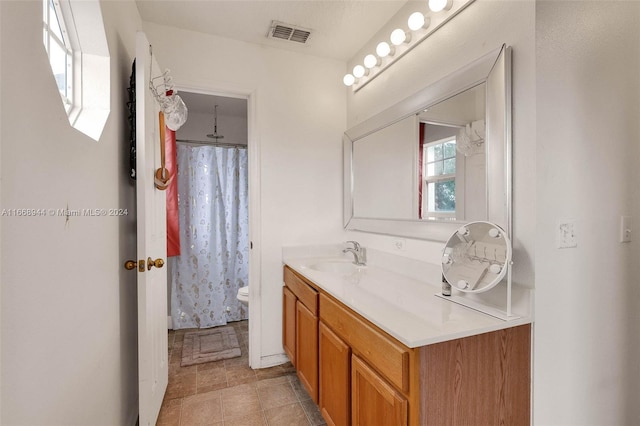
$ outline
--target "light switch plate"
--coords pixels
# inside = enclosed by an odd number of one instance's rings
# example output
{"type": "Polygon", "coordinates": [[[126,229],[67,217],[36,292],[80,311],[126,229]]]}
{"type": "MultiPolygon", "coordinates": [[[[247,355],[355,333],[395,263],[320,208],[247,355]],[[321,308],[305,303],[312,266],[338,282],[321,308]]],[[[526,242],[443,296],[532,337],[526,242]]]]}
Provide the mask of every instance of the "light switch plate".
{"type": "Polygon", "coordinates": [[[573,248],[577,247],[577,241],[575,221],[573,220],[566,220],[559,223],[557,230],[557,248],[573,248]]]}
{"type": "Polygon", "coordinates": [[[396,238],[395,240],[394,238],[393,245],[394,249],[398,251],[403,251],[405,250],[406,240],[401,238],[396,238]]]}
{"type": "Polygon", "coordinates": [[[632,216],[621,216],[620,227],[620,243],[632,242],[632,216]]]}

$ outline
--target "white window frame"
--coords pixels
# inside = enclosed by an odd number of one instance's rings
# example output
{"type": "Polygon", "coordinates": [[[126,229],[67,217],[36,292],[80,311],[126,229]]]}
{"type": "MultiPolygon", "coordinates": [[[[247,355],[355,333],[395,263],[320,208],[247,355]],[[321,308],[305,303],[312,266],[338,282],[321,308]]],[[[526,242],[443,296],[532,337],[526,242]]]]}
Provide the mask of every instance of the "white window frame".
{"type": "MultiPolygon", "coordinates": [[[[72,96],[62,96],[63,104],[71,126],[98,142],[104,129],[110,110],[110,59],[100,4],[100,0],[53,0],[54,5],[63,35],[65,46],[70,55],[67,84],[72,96]]],[[[48,56],[51,41],[46,38],[56,35],[50,30],[50,21],[44,22],[48,15],[49,0],[43,0],[43,39],[48,56]]],[[[60,43],[56,36],[54,42],[60,43]]]]}
{"type": "Polygon", "coordinates": [[[455,152],[455,156],[436,160],[444,162],[445,159],[455,159],[456,165],[456,173],[452,173],[432,176],[428,176],[427,172],[429,163],[434,163],[427,161],[427,154],[428,148],[439,145],[443,145],[448,142],[457,140],[457,136],[450,136],[445,138],[423,144],[423,204],[422,209],[424,218],[447,219],[456,219],[456,213],[458,209],[458,195],[457,177],[456,179],[459,163],[459,156],[457,150],[455,152]],[[451,179],[456,185],[456,210],[445,212],[429,211],[429,192],[428,187],[429,183],[437,183],[443,181],[450,181],[451,179]]]}
{"type": "Polygon", "coordinates": [[[67,20],[62,10],[60,2],[56,0],[43,0],[43,40],[52,71],[54,66],[51,62],[51,47],[52,43],[57,44],[66,54],[65,93],[60,92],[63,104],[69,115],[74,105],[74,95],[75,89],[74,74],[74,45],[71,41],[70,33],[68,29],[67,20]],[[62,36],[61,40],[52,28],[56,24],[60,29],[62,36]],[[56,16],[51,16],[50,4],[52,5],[56,16]]]}

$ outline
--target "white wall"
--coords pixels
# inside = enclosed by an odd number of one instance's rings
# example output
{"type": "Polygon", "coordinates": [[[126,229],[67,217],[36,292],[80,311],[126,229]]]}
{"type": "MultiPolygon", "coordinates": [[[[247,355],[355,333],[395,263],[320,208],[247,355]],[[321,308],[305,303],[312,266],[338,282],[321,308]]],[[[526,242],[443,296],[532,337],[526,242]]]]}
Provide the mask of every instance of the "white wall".
{"type": "MultiPolygon", "coordinates": [[[[2,307],[2,260],[2,244],[0,243],[0,307],[2,307]]],[[[1,366],[0,369],[0,423],[3,418],[3,388],[1,380],[1,366]]],[[[2,150],[1,135],[2,137],[2,103],[0,100],[0,153],[2,150]]],[[[0,313],[0,367],[2,364],[2,338],[1,315],[0,313]]],[[[2,185],[0,184],[0,209],[3,209],[2,194],[2,185]]],[[[2,65],[3,59],[0,53],[0,81],[2,81],[2,65]]],[[[2,34],[2,7],[0,7],[0,34],[2,34]]],[[[0,219],[0,242],[2,241],[2,222],[0,219]]],[[[2,159],[0,154],[0,182],[1,182],[2,159]]],[[[2,92],[0,85],[0,96],[2,92]]],[[[1,41],[0,46],[1,48],[1,41]]]]}
{"type": "Polygon", "coordinates": [[[537,424],[590,425],[640,425],[639,387],[640,379],[640,286],[638,232],[633,243],[623,244],[618,242],[620,216],[632,214],[639,227],[640,140],[640,5],[636,2],[543,2],[536,4],[537,98],[537,204],[534,416],[537,424]],[[559,221],[574,219],[577,232],[577,248],[557,250],[555,236],[559,221]]]}
{"type": "Polygon", "coordinates": [[[340,83],[344,71],[344,63],[159,25],[145,22],[144,26],[160,65],[171,69],[176,86],[218,91],[254,92],[256,104],[256,127],[250,135],[249,148],[260,147],[259,170],[261,218],[258,229],[249,230],[255,246],[261,253],[260,283],[251,282],[251,286],[258,284],[262,309],[260,318],[249,319],[260,323],[262,331],[260,348],[251,348],[260,351],[262,358],[283,354],[281,338],[282,275],[281,250],[284,245],[334,242],[342,236],[341,220],[342,204],[342,153],[341,136],[346,127],[344,88],[340,83]]]}
{"type": "Polygon", "coordinates": [[[42,1],[1,2],[1,75],[1,200],[2,208],[128,208],[129,216],[120,218],[72,217],[67,225],[64,217],[46,217],[32,218],[2,217],[2,295],[1,318],[2,346],[2,424],[106,424],[134,424],[137,415],[136,286],[135,275],[122,269],[123,260],[135,257],[135,190],[128,180],[128,131],[125,98],[134,53],[135,33],[140,24],[136,6],[130,1],[104,2],[102,8],[111,58],[111,113],[100,141],[96,142],[70,127],[48,64],[42,41],[42,1]]]}
{"type": "MultiPolygon", "coordinates": [[[[535,62],[534,40],[535,10],[533,1],[505,1],[477,0],[465,10],[356,93],[349,91],[348,100],[348,123],[350,127],[385,109],[474,60],[506,43],[513,47],[513,146],[514,192],[513,205],[514,281],[524,286],[533,287],[534,280],[535,218],[535,62]]],[[[399,254],[439,264],[442,244],[408,239],[404,251],[399,254]]],[[[350,238],[381,250],[394,251],[393,238],[353,232],[350,238]]]]}
{"type": "Polygon", "coordinates": [[[411,219],[417,217],[418,208],[416,199],[417,187],[416,177],[417,171],[418,144],[414,142],[419,138],[418,122],[414,115],[357,140],[353,144],[352,163],[353,175],[358,177],[353,180],[353,211],[355,217],[376,218],[411,219]]]}

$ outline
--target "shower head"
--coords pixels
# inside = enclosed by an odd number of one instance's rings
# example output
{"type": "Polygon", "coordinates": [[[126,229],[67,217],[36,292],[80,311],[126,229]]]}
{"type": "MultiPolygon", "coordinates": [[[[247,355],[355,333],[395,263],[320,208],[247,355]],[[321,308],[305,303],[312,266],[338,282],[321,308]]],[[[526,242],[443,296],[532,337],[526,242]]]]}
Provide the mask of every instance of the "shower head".
{"type": "Polygon", "coordinates": [[[222,135],[218,135],[217,130],[217,111],[218,105],[215,105],[214,110],[214,133],[212,134],[207,134],[206,136],[213,139],[218,140],[222,139],[225,137],[222,135]]]}

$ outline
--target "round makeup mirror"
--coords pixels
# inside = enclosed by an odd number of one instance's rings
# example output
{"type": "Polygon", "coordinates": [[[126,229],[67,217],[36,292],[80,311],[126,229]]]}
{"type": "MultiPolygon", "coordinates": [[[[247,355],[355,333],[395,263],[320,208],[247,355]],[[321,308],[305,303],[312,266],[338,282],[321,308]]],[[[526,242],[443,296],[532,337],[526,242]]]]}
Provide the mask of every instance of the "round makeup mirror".
{"type": "Polygon", "coordinates": [[[488,291],[501,281],[504,277],[511,261],[512,250],[510,241],[502,228],[489,222],[479,221],[466,224],[454,232],[448,240],[443,251],[442,262],[442,273],[451,287],[459,291],[470,293],[478,293],[488,291]]]}

